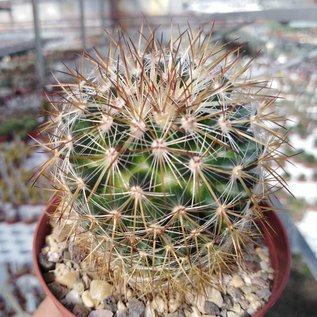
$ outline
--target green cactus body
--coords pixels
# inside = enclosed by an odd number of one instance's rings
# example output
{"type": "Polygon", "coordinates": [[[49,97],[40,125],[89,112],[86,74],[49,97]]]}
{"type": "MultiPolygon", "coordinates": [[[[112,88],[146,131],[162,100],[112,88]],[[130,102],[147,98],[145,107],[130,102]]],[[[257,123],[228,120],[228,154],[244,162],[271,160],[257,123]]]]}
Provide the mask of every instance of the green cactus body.
{"type": "Polygon", "coordinates": [[[78,230],[87,234],[87,246],[90,256],[102,262],[108,274],[120,268],[125,280],[144,281],[137,286],[144,292],[182,281],[207,280],[223,268],[230,267],[242,253],[244,244],[252,235],[251,225],[263,215],[259,203],[276,185],[268,185],[270,179],[279,180],[268,166],[282,158],[278,148],[282,140],[270,125],[279,120],[268,110],[275,98],[261,92],[266,89],[265,83],[249,80],[245,74],[247,70],[236,57],[235,52],[227,52],[224,47],[213,46],[200,32],[194,35],[190,29],[165,46],[151,34],[142,44],[142,35],[137,48],[132,40],[122,37],[105,58],[100,55],[86,57],[93,67],[93,75],[86,76],[77,73],[78,85],[61,85],[67,93],[67,101],[62,103],[49,126],[53,129],[50,146],[54,154],[54,167],[50,169],[62,198],[59,210],[64,215],[70,215],[78,230]]]}

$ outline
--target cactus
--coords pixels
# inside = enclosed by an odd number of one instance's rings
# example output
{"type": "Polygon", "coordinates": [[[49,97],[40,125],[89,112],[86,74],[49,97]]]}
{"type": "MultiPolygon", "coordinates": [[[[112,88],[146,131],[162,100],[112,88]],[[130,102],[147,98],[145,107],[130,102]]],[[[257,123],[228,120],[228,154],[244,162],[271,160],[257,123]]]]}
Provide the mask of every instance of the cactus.
{"type": "Polygon", "coordinates": [[[284,183],[275,170],[286,157],[279,148],[284,142],[284,136],[279,130],[281,119],[272,109],[275,99],[266,82],[252,79],[249,75],[250,62],[244,63],[239,56],[239,48],[227,51],[226,45],[212,44],[210,35],[204,36],[202,30],[195,32],[190,28],[164,44],[163,37],[152,31],[148,36],[142,30],[138,42],[120,33],[117,41],[110,37],[111,44],[106,57],[96,50],[94,54],[83,53],[91,72],[87,75],[79,71],[69,71],[76,83],[59,85],[63,92],[62,102],[52,104],[53,110],[50,122],[43,129],[50,137],[44,146],[52,154],[50,160],[40,169],[39,174],[48,173],[61,200],[53,218],[71,225],[70,233],[83,249],[88,269],[97,270],[100,275],[125,289],[129,284],[139,294],[192,287],[201,288],[222,272],[233,268],[242,263],[244,246],[257,235],[256,224],[266,209],[260,202],[284,183]]]}

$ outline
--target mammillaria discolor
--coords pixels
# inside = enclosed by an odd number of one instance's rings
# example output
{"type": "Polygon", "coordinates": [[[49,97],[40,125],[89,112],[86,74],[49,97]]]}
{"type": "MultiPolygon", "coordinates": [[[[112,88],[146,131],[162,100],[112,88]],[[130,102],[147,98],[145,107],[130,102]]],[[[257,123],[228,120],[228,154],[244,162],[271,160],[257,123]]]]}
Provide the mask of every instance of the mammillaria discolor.
{"type": "Polygon", "coordinates": [[[283,134],[278,131],[282,120],[272,109],[275,99],[266,82],[252,79],[249,75],[250,62],[244,63],[239,56],[239,49],[227,50],[225,45],[213,44],[211,35],[204,36],[202,30],[195,32],[190,28],[166,43],[158,32],[142,33],[136,41],[119,33],[117,41],[110,37],[111,46],[104,56],[96,50],[94,54],[85,54],[85,59],[91,69],[88,75],[75,71],[70,73],[76,80],[75,84],[59,84],[63,92],[63,102],[54,105],[51,120],[42,130],[48,132],[49,140],[44,146],[53,154],[39,173],[47,172],[59,194],[59,205],[53,216],[58,222],[64,221],[70,230],[71,241],[77,241],[85,252],[84,261],[88,270],[94,269],[107,280],[124,288],[132,285],[136,293],[143,294],[159,291],[166,292],[194,287],[201,288],[223,272],[242,263],[244,245],[257,234],[256,224],[267,208],[260,204],[284,182],[275,170],[286,157],[279,149],[284,142],[283,134]]]}

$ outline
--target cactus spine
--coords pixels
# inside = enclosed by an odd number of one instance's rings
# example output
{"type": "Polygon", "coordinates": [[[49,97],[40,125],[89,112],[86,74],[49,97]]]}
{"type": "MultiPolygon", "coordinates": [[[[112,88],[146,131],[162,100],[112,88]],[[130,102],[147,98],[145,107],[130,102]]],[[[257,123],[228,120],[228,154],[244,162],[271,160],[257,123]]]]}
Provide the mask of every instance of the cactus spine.
{"type": "Polygon", "coordinates": [[[183,289],[190,285],[198,288],[212,280],[214,276],[240,262],[244,246],[254,235],[254,223],[263,217],[264,207],[259,203],[284,182],[274,171],[285,157],[278,148],[285,140],[275,129],[281,119],[270,110],[276,98],[267,93],[266,83],[248,78],[249,63],[243,64],[239,56],[239,50],[228,51],[225,46],[211,44],[210,36],[203,36],[202,30],[195,32],[189,29],[164,45],[155,32],[147,36],[142,32],[137,42],[119,33],[119,40],[113,41],[106,57],[96,51],[94,55],[84,54],[92,72],[87,76],[78,71],[70,73],[76,80],[75,84],[59,84],[64,93],[63,102],[53,105],[52,119],[43,129],[49,131],[49,141],[45,146],[53,155],[39,173],[47,171],[62,200],[53,216],[58,220],[63,219],[72,225],[71,233],[86,252],[87,267],[97,269],[99,273],[123,288],[130,284],[141,294],[162,290],[183,289]]]}

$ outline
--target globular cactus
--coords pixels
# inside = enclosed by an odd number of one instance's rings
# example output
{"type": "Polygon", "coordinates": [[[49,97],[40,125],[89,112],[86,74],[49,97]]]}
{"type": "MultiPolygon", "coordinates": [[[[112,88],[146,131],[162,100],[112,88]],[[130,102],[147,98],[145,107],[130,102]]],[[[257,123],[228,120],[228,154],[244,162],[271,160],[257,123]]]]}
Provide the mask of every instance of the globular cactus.
{"type": "Polygon", "coordinates": [[[88,76],[74,70],[75,84],[59,84],[64,92],[63,101],[53,105],[52,119],[44,129],[50,131],[49,142],[44,146],[52,152],[52,157],[39,172],[48,171],[60,198],[59,206],[53,215],[59,220],[63,219],[73,226],[71,232],[86,251],[87,267],[92,267],[116,285],[132,285],[141,294],[162,290],[184,289],[188,285],[200,287],[218,274],[240,263],[245,245],[254,236],[257,220],[262,219],[265,208],[260,203],[284,181],[275,172],[276,168],[285,157],[278,148],[285,140],[276,130],[281,119],[271,110],[275,100],[265,82],[249,78],[249,63],[242,62],[238,49],[227,51],[226,46],[213,44],[209,35],[203,37],[203,31],[194,32],[189,29],[164,43],[163,38],[152,32],[147,36],[142,32],[137,42],[119,33],[117,41],[110,37],[111,46],[105,57],[96,50],[94,54],[85,54],[86,62],[91,67],[88,76]]]}

